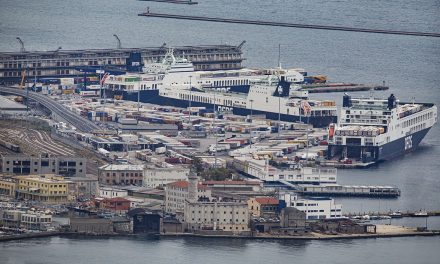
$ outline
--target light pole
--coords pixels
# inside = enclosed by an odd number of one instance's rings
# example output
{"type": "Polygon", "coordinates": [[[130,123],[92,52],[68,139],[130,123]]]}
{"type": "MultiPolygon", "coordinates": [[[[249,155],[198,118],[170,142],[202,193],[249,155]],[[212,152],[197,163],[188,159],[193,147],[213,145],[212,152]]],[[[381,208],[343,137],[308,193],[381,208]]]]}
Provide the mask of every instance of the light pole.
{"type": "Polygon", "coordinates": [[[139,70],[138,79],[139,77],[138,88],[138,92],[137,96],[138,94],[137,101],[137,111],[139,116],[140,114],[140,97],[141,81],[141,74],[139,70]]]}
{"type": "Polygon", "coordinates": [[[218,132],[216,125],[216,93],[214,93],[214,114],[213,125],[215,136],[215,149],[214,156],[215,170],[217,167],[217,158],[218,144],[218,140],[217,136],[218,132]]]}
{"type": "Polygon", "coordinates": [[[250,98],[251,110],[250,117],[251,121],[249,130],[250,136],[249,134],[250,144],[250,149],[252,146],[252,128],[253,112],[253,101],[255,100],[251,99],[250,98]]]}
{"type": "Polygon", "coordinates": [[[280,128],[281,112],[281,107],[280,109],[281,103],[281,95],[283,91],[283,89],[281,85],[279,85],[278,90],[278,94],[279,100],[278,100],[279,105],[278,114],[278,139],[280,136],[280,128]]]}
{"type": "Polygon", "coordinates": [[[191,80],[192,82],[192,77],[190,74],[189,79],[189,101],[188,99],[189,103],[188,111],[189,127],[190,125],[189,130],[191,129],[191,103],[192,97],[191,99],[192,93],[191,94],[192,90],[192,89],[191,85],[192,87],[191,80]]]}

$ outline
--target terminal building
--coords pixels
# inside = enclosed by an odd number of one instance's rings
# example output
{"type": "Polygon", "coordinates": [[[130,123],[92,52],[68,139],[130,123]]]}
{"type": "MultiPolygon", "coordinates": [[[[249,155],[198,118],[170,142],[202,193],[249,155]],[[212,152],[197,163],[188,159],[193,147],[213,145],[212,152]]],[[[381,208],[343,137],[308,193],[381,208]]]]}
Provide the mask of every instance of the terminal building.
{"type": "MultiPolygon", "coordinates": [[[[22,71],[27,69],[27,77],[31,79],[52,78],[58,78],[84,76],[83,70],[89,71],[102,69],[108,71],[119,72],[123,71],[138,72],[142,66],[150,63],[160,61],[165,55],[168,48],[164,45],[160,47],[132,48],[104,49],[73,50],[37,51],[11,52],[0,52],[0,83],[18,83],[21,81],[22,71]]],[[[174,47],[175,55],[181,57],[183,56],[193,63],[196,70],[221,70],[238,69],[242,68],[243,59],[241,48],[244,42],[238,46],[228,45],[215,45],[174,47]]]]}

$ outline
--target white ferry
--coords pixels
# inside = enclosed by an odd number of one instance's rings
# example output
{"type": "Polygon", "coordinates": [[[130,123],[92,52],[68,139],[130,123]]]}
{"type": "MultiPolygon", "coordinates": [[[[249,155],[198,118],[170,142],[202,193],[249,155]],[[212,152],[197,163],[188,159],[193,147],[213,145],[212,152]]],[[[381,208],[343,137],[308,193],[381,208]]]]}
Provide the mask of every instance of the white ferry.
{"type": "Polygon", "coordinates": [[[270,75],[261,79],[250,82],[250,88],[247,94],[227,92],[219,92],[211,90],[190,88],[184,89],[176,89],[165,87],[159,90],[159,94],[162,99],[162,104],[184,107],[190,106],[213,108],[217,111],[230,111],[238,115],[248,115],[253,114],[264,115],[269,119],[293,122],[301,121],[305,123],[309,123],[316,127],[326,127],[331,123],[337,121],[337,109],[334,101],[327,101],[309,100],[307,91],[299,90],[299,86],[285,81],[285,76],[279,76],[270,75]]]}
{"type": "Polygon", "coordinates": [[[245,69],[233,71],[215,72],[195,72],[192,63],[183,58],[175,58],[171,49],[162,62],[149,65],[144,68],[144,73],[136,74],[128,74],[120,76],[110,76],[105,79],[105,89],[102,96],[109,97],[119,97],[118,99],[165,105],[184,107],[192,106],[205,107],[212,110],[215,105],[216,111],[231,111],[237,115],[264,114],[269,119],[293,122],[299,121],[312,124],[317,127],[324,127],[337,120],[337,114],[335,102],[331,101],[324,101],[308,100],[306,91],[300,91],[296,83],[303,83],[304,76],[294,69],[287,70],[279,69],[259,70],[245,69]]]}
{"type": "Polygon", "coordinates": [[[398,101],[393,94],[387,99],[380,99],[370,98],[366,99],[358,98],[352,98],[346,94],[343,98],[343,105],[339,119],[339,123],[330,125],[329,134],[328,157],[330,159],[336,157],[342,159],[360,160],[364,162],[373,162],[387,160],[413,150],[417,147],[433,125],[437,122],[437,107],[431,103],[406,103],[398,101]]]}
{"type": "Polygon", "coordinates": [[[159,89],[163,87],[170,88],[186,88],[190,86],[201,89],[227,92],[248,93],[252,81],[260,79],[270,74],[276,74],[285,76],[286,80],[292,83],[300,83],[304,82],[304,76],[299,72],[303,69],[247,69],[216,71],[195,71],[194,66],[191,62],[184,58],[176,58],[173,53],[173,49],[170,49],[161,63],[154,63],[147,65],[143,69],[142,73],[130,73],[123,75],[114,75],[106,76],[102,81],[104,88],[101,94],[107,98],[111,98],[115,97],[120,99],[150,103],[158,103],[159,89]]]}

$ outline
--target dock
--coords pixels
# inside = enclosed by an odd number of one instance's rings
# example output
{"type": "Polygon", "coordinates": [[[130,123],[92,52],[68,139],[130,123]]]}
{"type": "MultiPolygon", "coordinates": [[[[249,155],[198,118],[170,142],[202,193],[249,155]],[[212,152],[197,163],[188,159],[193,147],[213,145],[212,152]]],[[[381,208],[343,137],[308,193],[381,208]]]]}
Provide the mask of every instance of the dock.
{"type": "Polygon", "coordinates": [[[235,19],[229,18],[211,17],[191,16],[172,14],[160,13],[153,13],[148,11],[148,12],[138,14],[138,16],[151,17],[164,18],[186,20],[216,22],[237,24],[260,25],[266,26],[287,27],[294,28],[313,29],[356,32],[384,34],[401,35],[414,36],[435,37],[440,38],[440,33],[432,32],[401,31],[395,30],[374,29],[337,26],[318,25],[308,24],[291,23],[270,21],[252,20],[235,19]]]}
{"type": "Polygon", "coordinates": [[[360,197],[383,198],[396,198],[401,195],[401,191],[397,187],[389,186],[354,186],[334,184],[323,184],[319,185],[299,185],[298,192],[304,195],[320,195],[328,196],[326,195],[337,196],[355,196],[360,197]]]}
{"type": "Polygon", "coordinates": [[[174,4],[181,4],[194,5],[199,3],[191,0],[140,0],[138,1],[155,2],[167,3],[174,4]]]}
{"type": "Polygon", "coordinates": [[[311,84],[309,85],[303,85],[302,90],[306,90],[310,93],[320,93],[341,92],[355,92],[360,91],[381,90],[387,90],[390,88],[387,86],[368,85],[358,84],[311,84]]]}

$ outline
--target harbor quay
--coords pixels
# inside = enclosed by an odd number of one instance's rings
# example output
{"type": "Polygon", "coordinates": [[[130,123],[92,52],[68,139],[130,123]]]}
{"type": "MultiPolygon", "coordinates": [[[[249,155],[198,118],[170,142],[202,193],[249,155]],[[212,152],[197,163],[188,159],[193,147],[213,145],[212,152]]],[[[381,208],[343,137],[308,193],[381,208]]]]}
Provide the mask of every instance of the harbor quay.
{"type": "MultiPolygon", "coordinates": [[[[415,150],[437,120],[437,107],[431,103],[402,102],[393,93],[386,98],[366,98],[344,93],[340,110],[334,100],[309,99],[309,91],[331,91],[364,90],[366,86],[343,84],[326,84],[326,76],[310,76],[304,69],[296,68],[251,69],[242,67],[241,45],[237,46],[215,46],[129,50],[95,51],[94,55],[107,57],[124,51],[125,60],[116,59],[120,65],[111,65],[113,61],[83,61],[89,69],[74,64],[76,59],[60,62],[61,55],[79,58],[88,52],[56,51],[47,65],[31,62],[24,51],[11,57],[16,62],[2,64],[9,69],[26,67],[27,71],[4,72],[14,85],[0,87],[2,101],[0,146],[1,158],[0,191],[0,239],[5,240],[50,236],[130,236],[134,235],[206,237],[317,240],[439,235],[437,230],[429,230],[427,226],[405,227],[374,222],[380,220],[408,217],[435,217],[439,212],[422,210],[402,213],[397,211],[357,214],[345,211],[335,198],[339,196],[378,199],[398,199],[404,194],[397,186],[368,184],[348,185],[338,183],[338,167],[377,164],[415,150]],[[30,63],[47,71],[50,81],[44,81],[37,71],[29,75],[30,63]],[[72,75],[85,73],[82,81],[72,75]],[[55,73],[50,63],[57,63],[55,73]]],[[[372,86],[367,89],[386,89],[372,86]]]]}

